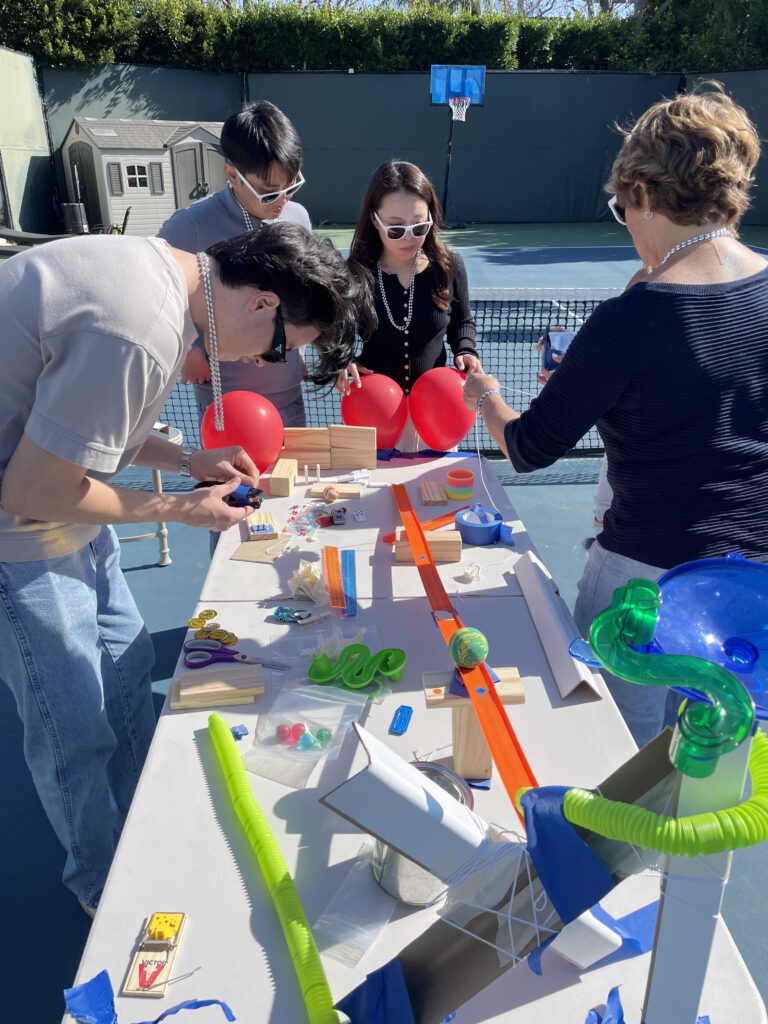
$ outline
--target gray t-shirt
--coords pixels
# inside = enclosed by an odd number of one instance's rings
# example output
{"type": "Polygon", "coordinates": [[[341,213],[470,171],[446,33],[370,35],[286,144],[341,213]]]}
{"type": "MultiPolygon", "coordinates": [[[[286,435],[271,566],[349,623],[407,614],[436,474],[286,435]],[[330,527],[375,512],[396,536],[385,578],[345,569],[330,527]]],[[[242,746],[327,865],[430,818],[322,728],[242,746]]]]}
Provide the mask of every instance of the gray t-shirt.
{"type": "MultiPolygon", "coordinates": [[[[247,229],[243,214],[228,185],[212,195],[176,211],[163,225],[158,235],[175,247],[191,253],[205,250],[211,245],[244,233],[247,229]]],[[[286,363],[257,366],[250,363],[230,362],[221,364],[222,388],[224,392],[244,390],[266,395],[279,410],[300,398],[300,387],[303,375],[303,363],[299,350],[288,352],[286,363]]],[[[277,221],[296,223],[311,231],[310,219],[305,207],[288,201],[277,221]]],[[[197,402],[209,405],[213,399],[210,385],[194,385],[197,402]]],[[[195,344],[205,351],[203,337],[200,333],[195,344]]],[[[252,217],[253,229],[258,229],[262,222],[252,217]]]]}
{"type": "MultiPolygon", "coordinates": [[[[189,311],[186,281],[164,241],[135,237],[93,236],[50,242],[0,264],[0,364],[3,368],[2,401],[0,405],[0,481],[23,433],[44,450],[87,469],[88,476],[106,480],[130,463],[150,433],[196,333],[189,311]]],[[[10,516],[0,506],[0,561],[14,562],[56,558],[81,549],[98,534],[100,526],[41,522],[10,516]]]]}

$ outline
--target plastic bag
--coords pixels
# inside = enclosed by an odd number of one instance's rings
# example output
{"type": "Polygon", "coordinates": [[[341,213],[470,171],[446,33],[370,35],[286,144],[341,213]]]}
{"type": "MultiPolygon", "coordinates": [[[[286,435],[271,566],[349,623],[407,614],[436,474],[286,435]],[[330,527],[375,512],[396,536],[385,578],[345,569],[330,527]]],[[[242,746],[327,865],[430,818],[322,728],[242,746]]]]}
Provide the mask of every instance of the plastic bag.
{"type": "Polygon", "coordinates": [[[243,762],[247,770],[294,788],[304,788],[318,762],[337,758],[344,739],[352,723],[362,717],[368,696],[332,687],[300,686],[281,689],[268,713],[259,714],[253,747],[244,754],[243,762]]]}

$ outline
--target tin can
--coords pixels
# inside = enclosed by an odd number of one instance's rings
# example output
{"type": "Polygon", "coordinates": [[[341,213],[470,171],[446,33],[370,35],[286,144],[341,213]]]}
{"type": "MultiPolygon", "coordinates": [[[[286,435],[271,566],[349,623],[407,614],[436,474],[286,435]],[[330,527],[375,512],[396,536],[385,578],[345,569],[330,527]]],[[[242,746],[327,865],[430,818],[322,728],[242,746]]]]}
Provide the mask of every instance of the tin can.
{"type": "MultiPolygon", "coordinates": [[[[376,839],[372,857],[372,871],[379,885],[388,893],[401,902],[413,906],[426,906],[434,902],[446,888],[445,884],[433,874],[381,841],[376,839]]],[[[422,772],[433,782],[472,811],[474,803],[472,791],[464,779],[452,770],[436,763],[424,762],[412,762],[413,767],[422,772]]]]}

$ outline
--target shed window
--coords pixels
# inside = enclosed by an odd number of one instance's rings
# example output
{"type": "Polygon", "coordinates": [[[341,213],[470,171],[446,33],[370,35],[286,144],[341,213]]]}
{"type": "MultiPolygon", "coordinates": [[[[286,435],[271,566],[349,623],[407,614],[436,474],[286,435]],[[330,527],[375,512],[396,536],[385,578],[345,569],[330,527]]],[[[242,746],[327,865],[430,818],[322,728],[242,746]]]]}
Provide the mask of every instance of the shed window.
{"type": "Polygon", "coordinates": [[[126,169],[127,185],[129,189],[135,189],[148,188],[149,184],[147,169],[146,165],[134,164],[136,165],[126,165],[126,169]]]}

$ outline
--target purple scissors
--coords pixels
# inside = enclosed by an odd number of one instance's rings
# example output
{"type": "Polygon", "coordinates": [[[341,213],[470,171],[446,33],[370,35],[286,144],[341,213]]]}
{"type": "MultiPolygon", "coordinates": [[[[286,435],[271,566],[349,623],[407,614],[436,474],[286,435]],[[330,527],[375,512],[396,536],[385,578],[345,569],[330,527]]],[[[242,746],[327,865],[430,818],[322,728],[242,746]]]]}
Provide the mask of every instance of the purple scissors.
{"type": "Polygon", "coordinates": [[[284,663],[268,661],[258,658],[253,658],[226,646],[218,641],[211,639],[201,639],[184,642],[184,663],[186,667],[193,669],[208,667],[218,662],[261,665],[263,667],[278,669],[291,667],[284,663]]]}

